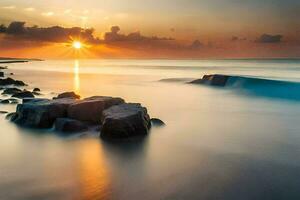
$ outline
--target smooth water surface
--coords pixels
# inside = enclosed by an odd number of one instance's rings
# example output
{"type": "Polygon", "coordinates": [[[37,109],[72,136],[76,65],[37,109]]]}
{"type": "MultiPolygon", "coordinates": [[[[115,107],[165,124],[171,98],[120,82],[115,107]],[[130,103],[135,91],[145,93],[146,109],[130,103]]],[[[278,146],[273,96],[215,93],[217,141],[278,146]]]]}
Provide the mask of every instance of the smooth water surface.
{"type": "MultiPolygon", "coordinates": [[[[5,115],[0,115],[0,199],[53,199],[57,200],[74,199],[211,199],[239,200],[270,199],[300,199],[300,102],[298,98],[290,98],[300,96],[300,91],[297,86],[300,81],[300,61],[295,60],[159,60],[53,60],[9,65],[8,73],[14,72],[13,78],[22,80],[29,84],[28,88],[40,87],[45,97],[51,97],[60,92],[67,91],[75,91],[83,97],[98,95],[119,96],[130,102],[139,102],[146,106],[151,116],[161,118],[167,125],[161,128],[154,127],[149,135],[142,140],[116,144],[104,142],[97,135],[63,137],[48,130],[40,131],[20,128],[5,120],[5,115]],[[184,82],[213,73],[226,74],[286,81],[294,86],[267,85],[243,81],[238,86],[222,88],[188,84],[184,82]]],[[[0,110],[13,111],[14,105],[0,105],[0,110]]]]}

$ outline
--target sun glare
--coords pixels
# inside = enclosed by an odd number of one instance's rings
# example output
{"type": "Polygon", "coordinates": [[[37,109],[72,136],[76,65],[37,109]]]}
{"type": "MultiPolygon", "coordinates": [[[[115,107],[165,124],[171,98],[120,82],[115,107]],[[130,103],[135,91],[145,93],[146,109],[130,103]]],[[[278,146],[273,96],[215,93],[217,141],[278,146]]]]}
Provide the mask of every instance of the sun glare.
{"type": "Polygon", "coordinates": [[[73,47],[73,48],[77,49],[81,49],[82,47],[82,46],[81,42],[77,41],[74,41],[72,45],[73,47]]]}

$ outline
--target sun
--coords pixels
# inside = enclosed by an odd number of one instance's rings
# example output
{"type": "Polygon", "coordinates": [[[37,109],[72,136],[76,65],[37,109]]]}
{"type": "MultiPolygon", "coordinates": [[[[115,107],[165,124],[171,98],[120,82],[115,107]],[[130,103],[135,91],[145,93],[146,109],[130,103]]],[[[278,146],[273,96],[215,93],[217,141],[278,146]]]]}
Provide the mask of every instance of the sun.
{"type": "Polygon", "coordinates": [[[82,43],[79,41],[74,41],[72,44],[73,48],[77,49],[81,49],[82,47],[82,43]]]}

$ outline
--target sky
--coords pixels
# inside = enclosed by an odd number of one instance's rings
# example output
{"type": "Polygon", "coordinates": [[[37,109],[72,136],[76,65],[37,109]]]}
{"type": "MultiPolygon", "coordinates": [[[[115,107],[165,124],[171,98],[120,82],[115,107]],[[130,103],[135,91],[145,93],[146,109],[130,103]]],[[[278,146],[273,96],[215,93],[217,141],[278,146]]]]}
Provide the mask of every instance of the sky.
{"type": "Polygon", "coordinates": [[[69,44],[75,39],[80,40],[85,44],[80,56],[87,57],[120,58],[249,58],[284,57],[300,57],[300,20],[300,0],[294,0],[149,0],[53,0],[49,1],[43,0],[0,0],[0,24],[3,24],[0,36],[0,56],[19,57],[30,57],[53,58],[79,56],[69,44]],[[71,27],[81,27],[81,30],[75,30],[71,27]],[[59,30],[52,28],[59,26],[59,30]]]}

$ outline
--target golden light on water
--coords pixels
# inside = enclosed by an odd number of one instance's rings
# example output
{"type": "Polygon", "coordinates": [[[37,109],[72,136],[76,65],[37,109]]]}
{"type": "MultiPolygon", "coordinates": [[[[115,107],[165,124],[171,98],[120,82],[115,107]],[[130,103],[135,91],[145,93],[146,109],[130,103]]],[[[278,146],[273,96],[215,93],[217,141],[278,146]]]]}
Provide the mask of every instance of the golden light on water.
{"type": "Polygon", "coordinates": [[[74,67],[73,71],[74,75],[74,91],[78,94],[80,94],[80,80],[79,73],[80,75],[79,66],[79,60],[75,60],[74,63],[74,67]]]}

